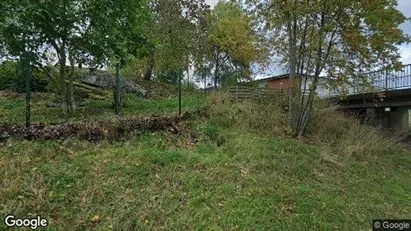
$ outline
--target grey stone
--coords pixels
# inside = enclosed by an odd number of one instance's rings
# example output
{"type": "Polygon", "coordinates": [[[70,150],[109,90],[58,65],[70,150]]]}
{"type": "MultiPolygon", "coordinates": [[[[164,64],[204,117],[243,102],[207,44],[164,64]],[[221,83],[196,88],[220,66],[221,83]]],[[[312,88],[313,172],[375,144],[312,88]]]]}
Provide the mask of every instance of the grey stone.
{"type": "Polygon", "coordinates": [[[5,131],[3,132],[1,132],[0,135],[0,142],[5,142],[9,137],[10,139],[10,135],[5,131]]]}
{"type": "Polygon", "coordinates": [[[142,87],[136,84],[131,80],[126,78],[122,78],[120,82],[121,88],[124,92],[137,95],[139,96],[146,97],[148,93],[149,92],[142,87]]]}
{"type": "Polygon", "coordinates": [[[47,102],[46,105],[47,108],[56,108],[61,106],[61,104],[52,102],[47,102]]]}
{"type": "MultiPolygon", "coordinates": [[[[112,88],[114,88],[115,84],[115,79],[113,76],[107,75],[91,75],[87,76],[84,76],[81,80],[83,83],[94,86],[107,89],[112,88]]],[[[144,97],[146,97],[148,93],[147,89],[146,91],[142,86],[140,86],[132,81],[131,79],[127,78],[121,78],[120,81],[120,86],[122,90],[126,93],[128,93],[144,97]]]]}
{"type": "Polygon", "coordinates": [[[102,88],[109,88],[113,86],[114,86],[114,79],[112,76],[108,75],[87,75],[82,78],[81,81],[82,82],[86,84],[91,85],[102,88]]]}

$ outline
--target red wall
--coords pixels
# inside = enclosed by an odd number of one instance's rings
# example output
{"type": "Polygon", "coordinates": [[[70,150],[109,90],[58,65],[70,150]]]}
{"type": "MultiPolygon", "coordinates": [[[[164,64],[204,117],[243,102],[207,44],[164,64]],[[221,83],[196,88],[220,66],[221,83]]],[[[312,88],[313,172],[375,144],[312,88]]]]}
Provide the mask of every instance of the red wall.
{"type": "Polygon", "coordinates": [[[283,90],[288,88],[290,84],[288,77],[283,79],[269,80],[268,83],[269,88],[275,90],[283,90]]]}

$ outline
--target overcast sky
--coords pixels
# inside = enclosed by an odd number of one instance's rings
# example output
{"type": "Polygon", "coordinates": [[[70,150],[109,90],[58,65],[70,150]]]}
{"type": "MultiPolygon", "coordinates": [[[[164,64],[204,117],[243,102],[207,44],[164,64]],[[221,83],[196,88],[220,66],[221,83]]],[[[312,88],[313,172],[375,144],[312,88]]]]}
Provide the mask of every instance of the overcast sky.
{"type": "MultiPolygon", "coordinates": [[[[409,45],[404,45],[400,46],[401,60],[404,64],[411,64],[411,44],[407,44],[409,45]]],[[[398,8],[407,18],[411,18],[411,0],[398,0],[398,8]]],[[[408,22],[401,25],[401,29],[404,30],[405,33],[410,34],[411,34],[411,22],[408,21],[408,22]]],[[[218,1],[219,0],[206,0],[207,4],[214,6],[218,1]]]]}
{"type": "MultiPolygon", "coordinates": [[[[411,64],[411,44],[407,44],[409,45],[404,45],[400,47],[401,55],[401,61],[405,64],[411,64]]],[[[411,18],[411,0],[399,0],[398,3],[398,8],[407,18],[411,18]]],[[[411,34],[411,22],[408,21],[408,22],[401,25],[401,29],[403,29],[405,33],[410,34],[411,34]]]]}
{"type": "Polygon", "coordinates": [[[213,6],[219,1],[217,0],[206,0],[206,3],[211,6],[213,6]]]}

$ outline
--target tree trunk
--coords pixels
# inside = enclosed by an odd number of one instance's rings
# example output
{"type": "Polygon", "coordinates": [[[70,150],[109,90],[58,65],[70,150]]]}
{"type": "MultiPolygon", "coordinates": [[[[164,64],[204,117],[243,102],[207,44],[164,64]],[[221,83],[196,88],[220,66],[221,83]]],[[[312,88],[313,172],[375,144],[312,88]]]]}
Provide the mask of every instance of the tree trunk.
{"type": "Polygon", "coordinates": [[[74,80],[74,66],[75,64],[72,52],[70,50],[69,55],[69,59],[71,68],[68,81],[68,97],[67,95],[68,100],[69,110],[69,114],[73,114],[75,112],[76,108],[75,100],[74,95],[73,78],[74,80]]]}
{"type": "Polygon", "coordinates": [[[301,86],[296,86],[296,80],[295,82],[296,77],[297,57],[297,53],[296,48],[297,50],[296,39],[296,22],[295,20],[293,24],[291,21],[287,24],[287,30],[290,38],[288,42],[289,56],[289,81],[290,85],[289,90],[289,122],[291,127],[295,129],[297,128],[296,117],[297,116],[296,109],[297,111],[295,103],[297,102],[296,96],[296,88],[301,86]]]}
{"type": "MultiPolygon", "coordinates": [[[[74,113],[75,109],[75,102],[74,97],[73,82],[74,66],[72,66],[72,71],[68,75],[66,64],[67,58],[66,53],[65,44],[63,41],[63,43],[59,50],[59,55],[60,72],[61,96],[63,113],[66,115],[71,115],[74,113]]],[[[69,59],[70,63],[74,63],[75,62],[71,60],[72,58],[70,54],[69,55],[69,59]]]]}
{"type": "Polygon", "coordinates": [[[68,92],[67,99],[69,111],[69,115],[75,114],[74,113],[76,109],[74,94],[73,80],[72,77],[69,77],[68,84],[68,92]]]}
{"type": "Polygon", "coordinates": [[[153,72],[155,64],[155,59],[154,52],[151,52],[149,56],[147,66],[143,79],[147,81],[150,81],[152,77],[153,72]]]}
{"type": "Polygon", "coordinates": [[[61,93],[62,109],[64,114],[67,115],[71,114],[70,113],[69,104],[68,106],[67,96],[68,92],[67,85],[66,67],[65,65],[66,61],[66,55],[63,46],[63,48],[60,49],[60,75],[61,93]]]}
{"type": "Polygon", "coordinates": [[[218,49],[218,47],[216,51],[215,64],[214,79],[214,89],[218,88],[217,87],[217,85],[219,74],[219,54],[220,54],[218,49]]]}
{"type": "Polygon", "coordinates": [[[190,85],[190,58],[188,54],[187,55],[187,86],[189,89],[190,85]]]}
{"type": "Polygon", "coordinates": [[[310,91],[308,99],[306,106],[301,112],[302,114],[301,118],[302,118],[297,130],[297,135],[300,139],[303,136],[306,130],[309,120],[310,120],[312,108],[314,100],[314,96],[315,96],[318,83],[319,76],[317,74],[314,78],[310,91]]]}
{"type": "Polygon", "coordinates": [[[188,66],[187,73],[187,88],[191,87],[190,86],[190,77],[189,68],[188,66]]]}
{"type": "Polygon", "coordinates": [[[219,72],[218,65],[216,65],[216,68],[214,74],[214,89],[218,88],[217,87],[218,78],[219,72]]]}

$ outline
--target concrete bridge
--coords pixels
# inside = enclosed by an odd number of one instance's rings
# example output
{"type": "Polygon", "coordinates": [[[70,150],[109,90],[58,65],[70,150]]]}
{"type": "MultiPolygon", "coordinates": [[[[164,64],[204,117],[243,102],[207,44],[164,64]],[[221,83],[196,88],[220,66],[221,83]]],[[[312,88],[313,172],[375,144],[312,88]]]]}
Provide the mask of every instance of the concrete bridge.
{"type": "Polygon", "coordinates": [[[384,130],[392,133],[407,134],[409,131],[409,114],[408,110],[411,109],[411,63],[403,67],[401,71],[378,71],[362,74],[368,85],[353,82],[341,88],[339,92],[335,90],[328,93],[326,97],[323,93],[323,98],[327,98],[340,105],[343,109],[351,111],[366,121],[374,125],[379,126],[384,130]]]}

